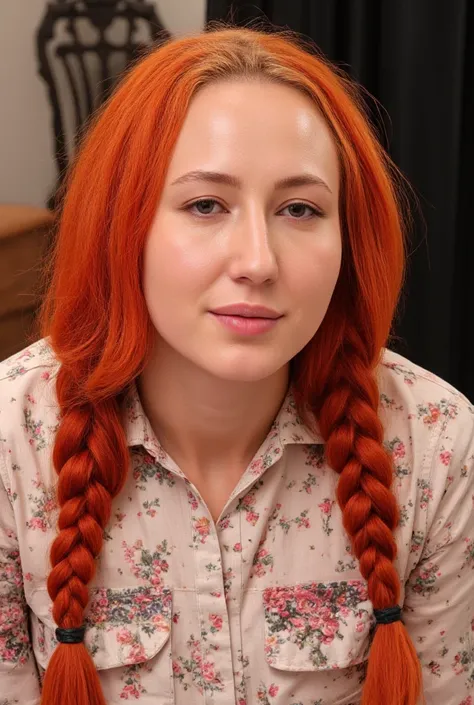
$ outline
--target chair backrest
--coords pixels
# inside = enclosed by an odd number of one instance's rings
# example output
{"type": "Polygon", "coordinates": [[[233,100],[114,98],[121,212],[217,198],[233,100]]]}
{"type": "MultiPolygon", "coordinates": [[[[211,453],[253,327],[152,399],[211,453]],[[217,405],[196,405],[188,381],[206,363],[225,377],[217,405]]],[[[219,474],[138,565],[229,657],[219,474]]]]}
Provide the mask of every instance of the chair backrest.
{"type": "MultiPolygon", "coordinates": [[[[37,52],[39,64],[39,73],[46,83],[52,111],[58,181],[55,193],[60,185],[84,125],[94,111],[109,95],[116,81],[130,62],[138,57],[149,44],[165,40],[170,36],[161,23],[154,6],[149,4],[147,0],[57,0],[47,4],[45,13],[37,32],[37,52]]],[[[50,199],[50,205],[54,205],[54,193],[50,199]]]]}

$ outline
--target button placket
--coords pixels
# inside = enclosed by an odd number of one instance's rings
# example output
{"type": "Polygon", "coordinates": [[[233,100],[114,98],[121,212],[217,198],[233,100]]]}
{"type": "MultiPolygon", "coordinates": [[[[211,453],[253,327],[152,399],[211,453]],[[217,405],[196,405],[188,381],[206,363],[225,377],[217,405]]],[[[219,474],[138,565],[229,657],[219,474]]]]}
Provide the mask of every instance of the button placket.
{"type": "Polygon", "coordinates": [[[200,665],[202,677],[201,682],[203,694],[203,702],[207,705],[229,705],[229,693],[234,693],[234,682],[232,666],[232,650],[230,625],[226,601],[226,579],[217,529],[203,500],[190,484],[188,495],[191,513],[193,551],[195,559],[195,583],[199,616],[200,632],[200,665]]]}

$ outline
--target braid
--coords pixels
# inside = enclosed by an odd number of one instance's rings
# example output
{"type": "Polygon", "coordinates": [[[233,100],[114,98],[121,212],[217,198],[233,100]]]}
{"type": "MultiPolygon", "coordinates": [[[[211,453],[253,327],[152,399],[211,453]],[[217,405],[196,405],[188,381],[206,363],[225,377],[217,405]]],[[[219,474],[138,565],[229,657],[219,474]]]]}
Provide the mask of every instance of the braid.
{"type": "MultiPolygon", "coordinates": [[[[81,627],[84,621],[84,611],[88,602],[88,585],[95,573],[95,560],[101,551],[103,540],[103,531],[109,519],[113,497],[121,490],[128,467],[128,451],[119,419],[117,401],[110,399],[97,404],[65,409],[64,404],[71,386],[64,368],[60,368],[57,380],[58,399],[63,415],[57,432],[53,454],[53,464],[59,476],[57,494],[60,511],[58,523],[59,532],[52,545],[50,554],[52,569],[48,578],[48,590],[53,603],[53,617],[58,627],[67,629],[81,627]]],[[[45,675],[41,705],[84,705],[105,705],[96,669],[83,643],[73,645],[61,643],[55,650],[45,675]],[[70,686],[67,693],[59,692],[57,684],[62,682],[60,671],[64,673],[70,686]]]]}
{"type": "MultiPolygon", "coordinates": [[[[318,416],[321,432],[326,441],[326,456],[329,464],[340,476],[337,491],[337,499],[342,511],[344,527],[351,539],[354,553],[358,559],[361,573],[367,581],[369,597],[375,609],[383,609],[397,605],[400,597],[400,580],[393,563],[398,551],[393,533],[398,524],[399,514],[396,498],[391,490],[393,474],[391,459],[383,446],[383,427],[378,415],[379,392],[371,366],[364,356],[364,348],[355,330],[348,333],[352,339],[349,353],[345,345],[344,353],[340,355],[330,384],[331,388],[323,397],[318,416]]],[[[362,705],[413,705],[421,688],[421,675],[415,649],[401,621],[390,624],[377,626],[371,649],[362,705]]]]}

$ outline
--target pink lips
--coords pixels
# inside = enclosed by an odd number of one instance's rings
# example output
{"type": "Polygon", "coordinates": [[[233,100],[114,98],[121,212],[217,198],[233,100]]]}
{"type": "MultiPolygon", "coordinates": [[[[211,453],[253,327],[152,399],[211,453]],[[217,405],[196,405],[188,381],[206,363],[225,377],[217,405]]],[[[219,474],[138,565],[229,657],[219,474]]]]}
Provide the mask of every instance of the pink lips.
{"type": "Polygon", "coordinates": [[[219,322],[227,328],[242,335],[257,335],[269,331],[275,326],[282,315],[275,310],[262,306],[240,303],[214,309],[210,312],[219,322]]]}

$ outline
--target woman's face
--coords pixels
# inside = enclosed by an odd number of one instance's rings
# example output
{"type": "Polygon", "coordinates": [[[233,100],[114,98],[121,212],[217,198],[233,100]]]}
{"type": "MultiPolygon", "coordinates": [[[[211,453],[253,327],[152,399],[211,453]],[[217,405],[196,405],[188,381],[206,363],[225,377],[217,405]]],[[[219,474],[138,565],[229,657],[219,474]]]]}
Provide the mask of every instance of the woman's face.
{"type": "Polygon", "coordinates": [[[325,121],[309,98],[295,89],[283,85],[259,81],[218,82],[203,88],[193,99],[174,150],[156,215],[145,247],[143,282],[147,308],[157,332],[157,353],[163,345],[197,367],[225,380],[252,381],[267,378],[285,366],[315,335],[325,315],[340,272],[342,246],[338,208],[339,171],[336,147],[325,121]],[[223,316],[215,311],[233,305],[270,308],[273,313],[242,308],[223,316]]]}

